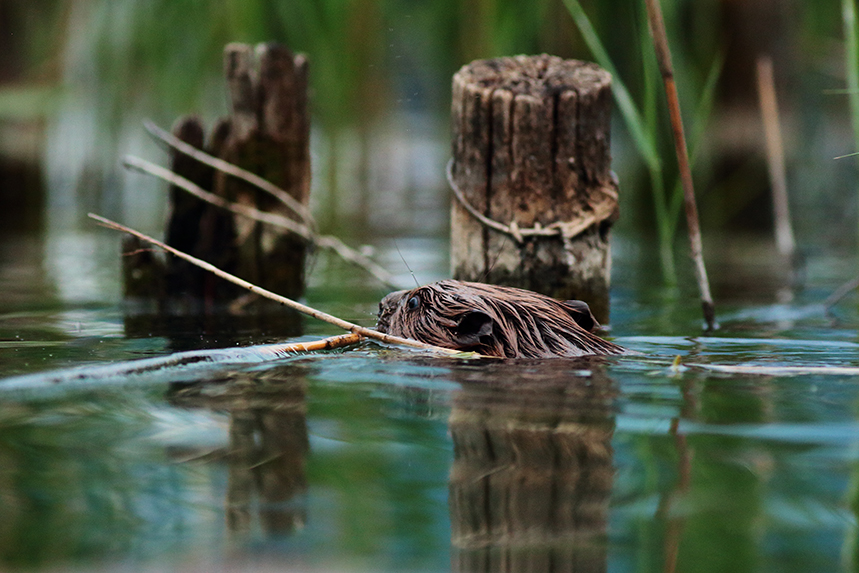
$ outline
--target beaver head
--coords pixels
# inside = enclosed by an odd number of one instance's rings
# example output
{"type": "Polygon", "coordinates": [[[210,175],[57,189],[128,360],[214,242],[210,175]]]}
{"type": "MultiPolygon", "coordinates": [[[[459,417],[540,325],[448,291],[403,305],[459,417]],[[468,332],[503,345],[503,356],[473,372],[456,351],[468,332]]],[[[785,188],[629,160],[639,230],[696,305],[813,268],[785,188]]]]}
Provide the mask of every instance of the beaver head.
{"type": "Polygon", "coordinates": [[[539,358],[626,354],[626,349],[596,336],[590,332],[599,325],[585,302],[577,301],[559,301],[537,293],[516,288],[451,280],[445,280],[414,289],[393,292],[381,300],[377,328],[382,332],[443,347],[508,358],[539,358]]]}

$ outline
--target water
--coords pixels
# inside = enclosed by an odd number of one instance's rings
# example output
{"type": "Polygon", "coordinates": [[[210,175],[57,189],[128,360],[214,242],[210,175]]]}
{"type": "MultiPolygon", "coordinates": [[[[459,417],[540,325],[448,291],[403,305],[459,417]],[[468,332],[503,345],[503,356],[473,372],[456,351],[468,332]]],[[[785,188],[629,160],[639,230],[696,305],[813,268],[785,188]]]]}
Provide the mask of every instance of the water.
{"type": "MultiPolygon", "coordinates": [[[[289,327],[272,322],[175,319],[168,326],[125,314],[117,293],[117,236],[98,232],[77,235],[63,256],[79,259],[59,264],[49,241],[22,238],[5,242],[0,265],[0,505],[0,568],[7,570],[82,569],[165,570],[256,569],[380,571],[519,570],[836,571],[855,567],[859,377],[819,373],[794,375],[736,374],[709,371],[695,365],[858,367],[855,297],[826,314],[820,302],[850,273],[846,260],[833,255],[812,257],[803,287],[788,293],[770,265],[750,257],[712,268],[722,328],[702,335],[693,291],[685,284],[674,292],[645,283],[636,267],[642,255],[616,238],[612,337],[644,356],[585,361],[564,360],[493,363],[446,359],[365,343],[353,348],[263,361],[247,346],[276,342],[289,327]],[[239,357],[230,363],[199,364],[101,381],[68,375],[69,368],[124,368],[128,361],[205,348],[228,348],[239,357]],[[58,369],[70,379],[35,388],[58,369]],[[31,392],[9,390],[23,380],[31,392]]],[[[323,256],[314,263],[308,303],[369,326],[383,288],[323,256]]],[[[444,276],[444,244],[430,240],[397,241],[423,281],[444,276]]],[[[329,327],[306,320],[302,340],[335,333],[329,327]]],[[[398,260],[393,243],[376,244],[381,260],[398,260]]]]}

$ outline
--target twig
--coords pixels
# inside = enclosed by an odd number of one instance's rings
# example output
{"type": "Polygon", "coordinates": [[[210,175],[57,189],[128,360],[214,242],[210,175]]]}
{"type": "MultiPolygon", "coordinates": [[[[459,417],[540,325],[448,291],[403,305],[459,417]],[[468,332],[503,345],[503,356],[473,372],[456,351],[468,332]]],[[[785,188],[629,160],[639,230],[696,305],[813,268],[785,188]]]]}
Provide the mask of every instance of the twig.
{"type": "Polygon", "coordinates": [[[310,230],[306,225],[292,220],[284,216],[262,211],[249,206],[231,202],[220,196],[205,190],[189,180],[167,169],[150,162],[134,156],[125,156],[124,165],[129,168],[158,177],[182,189],[201,200],[239,215],[245,216],[264,223],[287,230],[298,235],[306,240],[311,241],[313,236],[310,230]]]}
{"type": "Polygon", "coordinates": [[[827,313],[843,298],[849,293],[859,287],[859,277],[854,277],[854,278],[841,285],[824,301],[823,305],[827,313]]]}
{"type": "Polygon", "coordinates": [[[307,315],[356,334],[390,344],[398,344],[431,351],[441,354],[451,355],[462,354],[458,351],[426,344],[418,341],[394,336],[354,324],[297,302],[262,288],[222,270],[209,263],[187,254],[145,234],[90,212],[88,216],[108,228],[128,233],[163,249],[168,252],[243,288],[307,315]]]}
{"type": "Polygon", "coordinates": [[[699,288],[704,317],[708,331],[715,328],[715,310],[703,257],[703,249],[693,183],[686,144],[672,62],[659,0],[645,0],[654,46],[665,88],[678,162],[679,171],[684,193],[687,224],[690,241],[691,255],[699,288]]]}
{"type": "Polygon", "coordinates": [[[346,261],[359,266],[363,268],[381,282],[387,286],[396,289],[402,288],[401,284],[397,283],[393,275],[367,257],[343,243],[339,238],[329,235],[318,235],[315,239],[315,243],[318,247],[330,249],[346,261]]]}
{"type": "Polygon", "coordinates": [[[316,230],[316,223],[308,208],[284,190],[265,179],[253,173],[226,161],[206,153],[181,140],[149,120],[144,120],[144,127],[152,136],[176,150],[218,170],[236,178],[241,179],[254,186],[268,193],[280,201],[300,217],[303,223],[311,229],[316,230]]]}
{"type": "Polygon", "coordinates": [[[769,175],[772,188],[776,243],[779,251],[784,257],[793,258],[795,250],[795,241],[790,218],[785,169],[784,153],[777,101],[774,84],[772,59],[768,56],[760,56],[757,61],[757,82],[766,143],[769,175]]]}
{"type": "Polygon", "coordinates": [[[392,274],[362,254],[346,245],[336,237],[315,234],[311,227],[280,215],[259,210],[253,207],[229,201],[220,196],[205,190],[189,180],[165,168],[134,156],[125,156],[124,166],[159,178],[182,189],[201,200],[239,215],[292,232],[322,248],[327,248],[332,250],[345,260],[363,268],[386,286],[396,289],[402,287],[395,280],[392,274]]]}
{"type": "Polygon", "coordinates": [[[283,344],[270,348],[280,353],[291,353],[306,352],[332,349],[350,345],[358,342],[363,339],[362,335],[355,333],[351,333],[333,336],[310,342],[300,342],[283,344]]]}

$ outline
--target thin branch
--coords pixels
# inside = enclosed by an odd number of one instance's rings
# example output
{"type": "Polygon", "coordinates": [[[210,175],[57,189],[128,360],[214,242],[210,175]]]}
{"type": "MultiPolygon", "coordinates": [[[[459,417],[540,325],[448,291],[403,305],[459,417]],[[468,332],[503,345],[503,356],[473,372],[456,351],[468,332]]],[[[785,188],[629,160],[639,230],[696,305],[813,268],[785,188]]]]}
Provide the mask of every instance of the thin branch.
{"type": "Polygon", "coordinates": [[[338,238],[330,235],[317,235],[315,243],[318,247],[332,250],[344,260],[361,267],[372,275],[378,280],[387,286],[396,289],[400,289],[403,285],[397,283],[394,276],[385,269],[370,259],[354,249],[350,248],[338,238]]]}
{"type": "Polygon", "coordinates": [[[854,277],[854,278],[844,283],[829,296],[823,303],[825,309],[827,313],[831,311],[831,308],[839,302],[848,294],[859,287],[859,277],[854,277]]]}
{"type": "Polygon", "coordinates": [[[189,180],[165,168],[134,156],[125,156],[124,165],[129,168],[155,176],[180,188],[203,201],[237,214],[292,232],[309,241],[313,241],[313,235],[307,226],[283,216],[263,211],[249,206],[231,202],[220,196],[205,190],[189,180]]]}
{"type": "Polygon", "coordinates": [[[90,212],[88,216],[108,228],[124,232],[157,246],[166,251],[247,290],[291,308],[302,313],[356,334],[390,344],[397,344],[432,351],[436,353],[448,355],[462,355],[459,351],[426,344],[418,341],[394,336],[354,324],[297,302],[262,288],[222,270],[209,263],[187,254],[145,234],[90,212]]]}
{"type": "Polygon", "coordinates": [[[134,156],[126,156],[123,163],[127,167],[157,177],[187,192],[205,202],[239,215],[292,232],[322,248],[327,248],[332,250],[345,260],[363,268],[386,286],[396,289],[402,286],[396,282],[393,275],[372,260],[346,245],[337,237],[316,235],[310,227],[278,214],[262,211],[250,206],[232,202],[220,196],[205,190],[189,180],[165,168],[134,156]]]}
{"type": "Polygon", "coordinates": [[[294,353],[327,350],[347,346],[363,340],[362,334],[354,333],[348,333],[329,337],[314,341],[308,342],[285,343],[285,344],[272,347],[266,347],[266,350],[270,349],[278,353],[294,353]]]}
{"type": "Polygon", "coordinates": [[[683,186],[687,221],[691,252],[700,293],[704,317],[708,331],[715,328],[715,310],[703,257],[703,249],[693,182],[683,127],[679,101],[669,47],[659,0],[645,0],[654,46],[665,88],[675,145],[681,181],[683,186]]]}
{"type": "Polygon", "coordinates": [[[144,127],[152,136],[179,152],[189,156],[217,170],[246,182],[268,193],[280,201],[301,218],[302,222],[311,229],[316,230],[316,223],[308,208],[284,190],[261,177],[253,173],[226,161],[206,153],[181,140],[149,120],[144,120],[144,127]]]}

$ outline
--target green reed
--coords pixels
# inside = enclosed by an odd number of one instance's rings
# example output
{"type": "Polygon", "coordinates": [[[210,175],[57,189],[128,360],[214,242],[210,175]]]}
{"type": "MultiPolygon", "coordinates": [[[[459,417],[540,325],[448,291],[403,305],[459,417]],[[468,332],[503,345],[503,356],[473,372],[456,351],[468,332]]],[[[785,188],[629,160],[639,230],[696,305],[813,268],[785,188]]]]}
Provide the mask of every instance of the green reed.
{"type": "MultiPolygon", "coordinates": [[[[594,59],[613,76],[612,87],[615,99],[633,143],[647,170],[653,197],[661,264],[665,282],[672,285],[677,283],[673,248],[683,203],[683,195],[679,177],[675,176],[669,190],[666,181],[665,168],[661,159],[660,148],[668,141],[662,120],[659,95],[662,88],[657,65],[645,21],[639,26],[639,40],[642,57],[643,79],[642,102],[636,103],[594,27],[578,0],[563,0],[594,59]]],[[[698,155],[699,144],[705,132],[712,112],[716,85],[722,69],[723,59],[722,54],[716,54],[699,93],[698,103],[691,121],[688,141],[690,161],[693,166],[698,155]]]]}
{"type": "MultiPolygon", "coordinates": [[[[855,0],[842,0],[842,15],[845,43],[845,60],[846,84],[853,133],[855,150],[859,153],[859,32],[857,28],[855,0]]],[[[856,161],[859,162],[859,154],[856,161]]]]}

